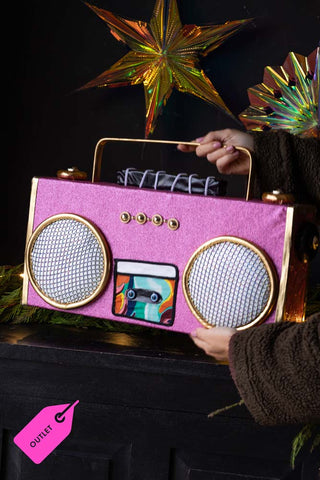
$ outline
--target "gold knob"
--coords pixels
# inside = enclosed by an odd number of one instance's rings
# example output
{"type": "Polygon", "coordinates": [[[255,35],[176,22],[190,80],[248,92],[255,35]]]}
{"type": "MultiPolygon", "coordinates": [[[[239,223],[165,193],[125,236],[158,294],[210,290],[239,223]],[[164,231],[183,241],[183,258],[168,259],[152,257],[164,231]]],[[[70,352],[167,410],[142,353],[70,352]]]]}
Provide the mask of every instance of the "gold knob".
{"type": "Polygon", "coordinates": [[[274,190],[271,192],[267,192],[263,193],[262,197],[263,203],[280,204],[278,205],[287,204],[293,204],[295,201],[294,196],[291,194],[286,194],[284,193],[280,190],[274,190]]]}
{"type": "Polygon", "coordinates": [[[60,170],[57,172],[57,176],[59,179],[74,180],[86,180],[87,178],[87,173],[83,171],[81,171],[76,167],[71,167],[65,170],[60,170]]]}
{"type": "Polygon", "coordinates": [[[147,221],[147,216],[143,213],[141,212],[137,214],[135,218],[138,224],[142,225],[146,223],[147,221]]]}
{"type": "Polygon", "coordinates": [[[122,212],[120,216],[120,218],[121,222],[125,223],[129,223],[131,220],[131,215],[127,212],[122,212]]]}
{"type": "Polygon", "coordinates": [[[167,223],[168,223],[168,226],[170,230],[174,230],[173,231],[178,229],[179,227],[179,221],[176,219],[174,218],[170,218],[172,219],[169,219],[167,223]]]}
{"type": "Polygon", "coordinates": [[[153,215],[152,219],[152,223],[156,226],[160,226],[162,225],[164,220],[163,221],[163,217],[159,214],[154,214],[156,215],[153,215]]]}

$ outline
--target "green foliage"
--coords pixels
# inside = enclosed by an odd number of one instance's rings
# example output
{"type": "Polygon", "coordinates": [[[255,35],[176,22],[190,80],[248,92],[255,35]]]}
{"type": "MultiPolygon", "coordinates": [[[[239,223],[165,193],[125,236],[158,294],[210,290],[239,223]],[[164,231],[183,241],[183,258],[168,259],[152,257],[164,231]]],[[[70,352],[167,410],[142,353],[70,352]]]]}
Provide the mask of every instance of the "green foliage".
{"type": "Polygon", "coordinates": [[[208,414],[208,418],[212,418],[218,415],[236,407],[244,405],[244,401],[241,399],[240,401],[235,403],[219,409],[212,412],[208,414]]]}
{"type": "MultiPolygon", "coordinates": [[[[0,267],[0,323],[13,324],[38,324],[61,325],[83,328],[98,328],[107,331],[129,333],[146,332],[146,327],[96,318],[60,311],[46,309],[24,305],[21,305],[22,285],[22,279],[23,265],[11,267],[0,267]]],[[[148,328],[148,335],[154,335],[159,334],[158,330],[148,328]]],[[[161,331],[162,335],[170,334],[170,332],[161,331]]]]}
{"type": "Polygon", "coordinates": [[[294,468],[297,457],[300,452],[308,442],[311,438],[313,434],[314,425],[308,424],[307,423],[300,431],[293,440],[292,444],[291,457],[291,467],[294,468]]]}
{"type": "Polygon", "coordinates": [[[291,457],[291,465],[293,469],[295,466],[296,460],[300,452],[308,447],[310,452],[311,453],[320,447],[320,425],[316,424],[307,424],[302,428],[293,440],[292,444],[291,457]]]}
{"type": "MultiPolygon", "coordinates": [[[[68,325],[78,327],[93,327],[107,330],[120,332],[145,331],[146,327],[118,322],[77,315],[59,311],[44,309],[36,307],[26,306],[21,305],[22,285],[23,264],[12,267],[8,267],[0,266],[0,323],[22,324],[29,323],[41,323],[45,324],[68,325]]],[[[307,316],[320,310],[320,284],[315,287],[310,289],[307,302],[307,316]]],[[[149,329],[151,334],[160,334],[156,329],[149,329]]]]}

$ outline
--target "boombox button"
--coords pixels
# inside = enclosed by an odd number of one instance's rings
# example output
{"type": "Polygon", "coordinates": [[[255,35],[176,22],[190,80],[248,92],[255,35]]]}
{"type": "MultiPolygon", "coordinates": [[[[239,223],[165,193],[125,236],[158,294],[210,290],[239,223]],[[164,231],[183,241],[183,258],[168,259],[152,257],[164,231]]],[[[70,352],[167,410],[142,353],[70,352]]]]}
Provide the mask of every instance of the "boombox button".
{"type": "Polygon", "coordinates": [[[167,222],[169,229],[175,231],[173,230],[177,230],[179,228],[179,224],[180,225],[178,220],[174,218],[172,218],[167,221],[167,222]]]}
{"type": "Polygon", "coordinates": [[[141,225],[145,224],[146,223],[148,219],[146,215],[143,213],[141,212],[137,214],[135,218],[137,223],[141,225]]]}
{"type": "Polygon", "coordinates": [[[87,173],[83,171],[81,171],[76,167],[71,167],[65,170],[60,170],[57,172],[57,176],[59,179],[74,180],[86,180],[87,178],[87,173]]]}
{"type": "Polygon", "coordinates": [[[152,216],[152,223],[156,226],[161,226],[163,224],[163,220],[164,221],[162,216],[158,214],[156,214],[152,216]]]}
{"type": "Polygon", "coordinates": [[[263,203],[280,204],[278,205],[287,204],[293,204],[295,201],[294,196],[291,194],[286,194],[284,193],[280,190],[274,190],[271,192],[267,192],[263,193],[262,197],[263,203]]]}
{"type": "Polygon", "coordinates": [[[120,216],[120,218],[121,222],[125,223],[129,223],[130,222],[132,217],[131,216],[129,212],[122,212],[120,216]]]}

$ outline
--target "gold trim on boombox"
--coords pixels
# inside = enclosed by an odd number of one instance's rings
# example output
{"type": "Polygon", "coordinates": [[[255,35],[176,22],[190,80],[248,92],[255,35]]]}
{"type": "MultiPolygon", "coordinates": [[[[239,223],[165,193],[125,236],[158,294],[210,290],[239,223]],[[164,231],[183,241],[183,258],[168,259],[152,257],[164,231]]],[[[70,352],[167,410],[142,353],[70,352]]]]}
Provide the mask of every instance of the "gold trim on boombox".
{"type": "Polygon", "coordinates": [[[34,289],[41,298],[54,307],[62,309],[70,309],[82,306],[92,301],[102,292],[106,285],[109,278],[110,270],[111,269],[110,250],[108,244],[100,230],[86,219],[78,215],[65,213],[55,215],[48,218],[44,221],[36,228],[28,242],[26,250],[25,259],[26,270],[30,281],[34,289]],[[62,304],[50,298],[43,292],[33,276],[32,269],[31,253],[35,242],[42,231],[49,225],[59,220],[63,220],[64,219],[69,219],[78,221],[90,229],[98,242],[103,254],[104,266],[102,277],[98,287],[96,289],[89,297],[77,302],[66,304],[62,304]]]}
{"type": "Polygon", "coordinates": [[[27,273],[26,262],[26,253],[27,245],[32,234],[34,219],[36,201],[37,195],[37,191],[39,179],[34,177],[31,184],[31,190],[29,210],[28,223],[27,227],[26,242],[25,256],[24,265],[24,273],[23,280],[22,295],[21,302],[23,305],[27,304],[28,298],[28,294],[29,278],[27,273]]]}
{"type": "Polygon", "coordinates": [[[285,312],[285,307],[287,291],[287,286],[289,271],[291,250],[292,246],[292,237],[294,214],[294,207],[288,207],[286,214],[286,223],[284,241],[283,255],[281,275],[279,287],[279,292],[277,305],[275,317],[275,322],[280,322],[284,320],[285,312]]]}
{"type": "Polygon", "coordinates": [[[278,291],[278,278],[277,273],[272,261],[267,254],[258,247],[252,243],[239,237],[227,236],[221,236],[210,240],[199,247],[191,256],[184,270],[182,283],[184,296],[191,311],[198,321],[207,328],[215,327],[211,324],[210,324],[199,311],[190,297],[188,286],[191,269],[195,261],[200,254],[212,246],[218,243],[230,242],[244,246],[248,248],[259,256],[265,267],[270,280],[270,294],[266,305],[262,312],[253,320],[247,324],[236,328],[238,331],[243,330],[263,322],[271,312],[275,304],[278,291]]]}

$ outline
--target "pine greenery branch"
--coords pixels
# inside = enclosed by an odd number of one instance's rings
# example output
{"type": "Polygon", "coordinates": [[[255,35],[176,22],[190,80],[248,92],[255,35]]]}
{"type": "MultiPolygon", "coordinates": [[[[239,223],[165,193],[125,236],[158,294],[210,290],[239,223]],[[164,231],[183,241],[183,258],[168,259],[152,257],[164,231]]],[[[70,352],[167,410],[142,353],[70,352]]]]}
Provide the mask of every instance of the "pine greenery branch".
{"type": "Polygon", "coordinates": [[[315,430],[316,426],[311,424],[307,424],[300,430],[293,440],[292,444],[291,457],[291,465],[292,469],[294,469],[296,462],[296,460],[299,454],[309,441],[312,438],[314,430],[315,430]]]}
{"type": "Polygon", "coordinates": [[[292,444],[291,455],[291,466],[293,470],[298,456],[300,452],[307,450],[311,453],[318,449],[320,455],[320,424],[307,424],[300,430],[293,440],[292,444]]]}
{"type": "MultiPolygon", "coordinates": [[[[0,266],[0,324],[34,324],[61,325],[82,328],[98,328],[109,332],[126,333],[131,333],[146,332],[146,327],[119,322],[95,318],[82,315],[30,306],[25,305],[21,305],[22,287],[22,282],[23,264],[12,267],[8,267],[0,266]]],[[[156,329],[148,329],[149,336],[160,334],[156,329]]],[[[171,332],[161,331],[162,336],[169,335],[171,332]]]]}
{"type": "Polygon", "coordinates": [[[240,401],[224,407],[214,411],[208,414],[208,418],[212,418],[218,415],[236,407],[244,405],[244,401],[241,399],[240,401]]]}
{"type": "MultiPolygon", "coordinates": [[[[25,306],[21,305],[22,283],[23,264],[11,267],[0,266],[0,323],[12,323],[16,324],[23,323],[42,323],[64,325],[68,325],[80,327],[93,327],[116,331],[129,332],[133,329],[136,331],[145,331],[145,327],[89,317],[65,312],[48,310],[36,307],[25,306]]],[[[307,301],[306,314],[307,316],[320,311],[320,283],[309,290],[307,301]]],[[[160,333],[155,329],[151,329],[154,334],[160,333]]]]}

